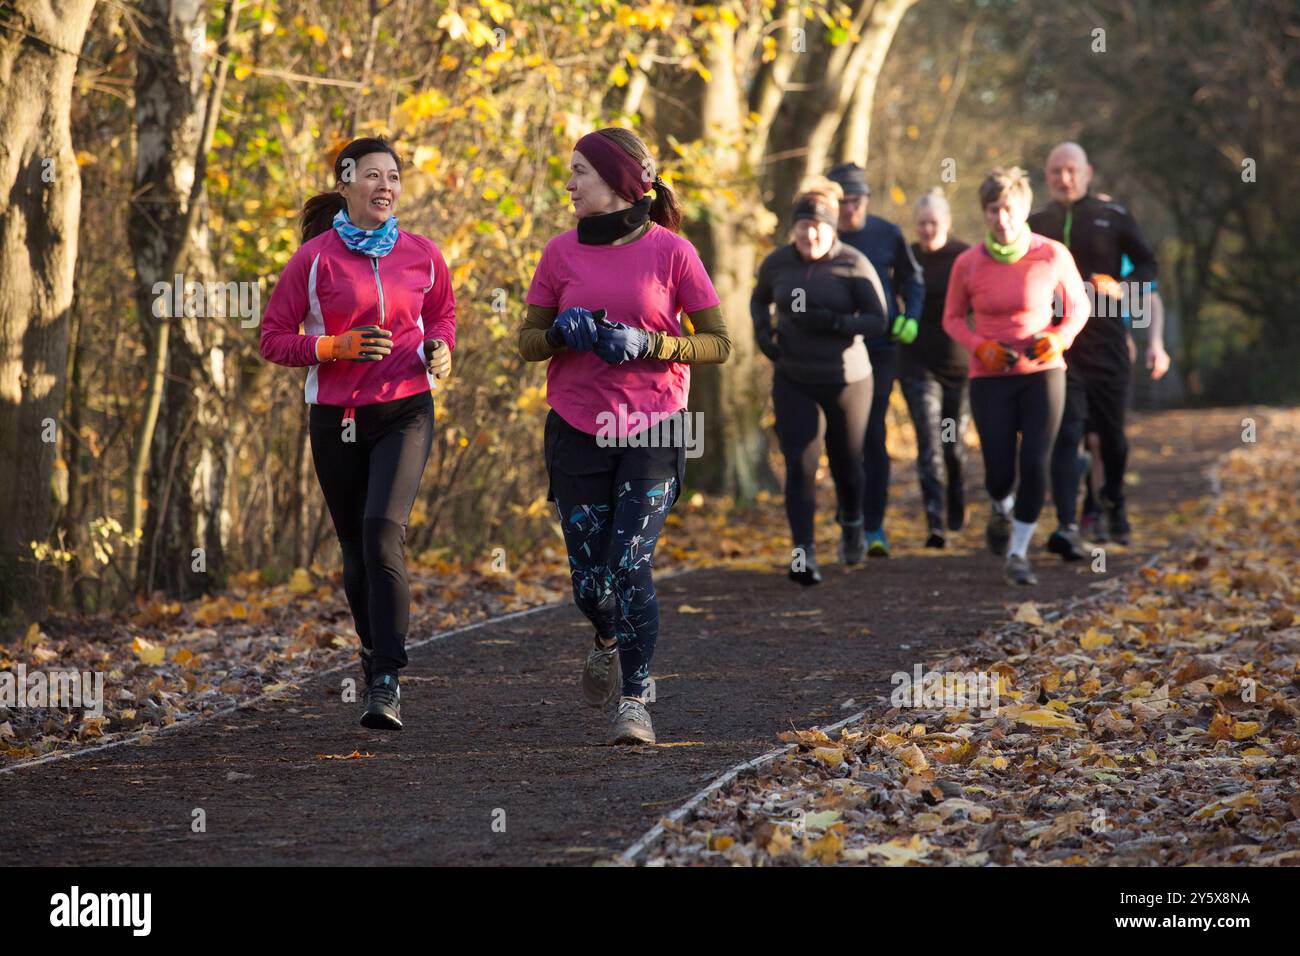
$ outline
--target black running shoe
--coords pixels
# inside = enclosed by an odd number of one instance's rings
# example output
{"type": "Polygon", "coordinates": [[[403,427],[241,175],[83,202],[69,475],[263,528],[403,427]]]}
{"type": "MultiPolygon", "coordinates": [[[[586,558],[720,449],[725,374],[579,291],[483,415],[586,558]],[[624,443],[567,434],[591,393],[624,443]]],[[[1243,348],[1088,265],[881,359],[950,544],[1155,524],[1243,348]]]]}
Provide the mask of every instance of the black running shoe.
{"type": "Polygon", "coordinates": [[[1064,561],[1070,562],[1084,560],[1089,556],[1077,526],[1059,526],[1048,539],[1046,547],[1049,552],[1060,555],[1064,561]]]}
{"type": "Polygon", "coordinates": [[[943,549],[946,545],[946,537],[942,525],[937,521],[932,521],[929,526],[928,535],[924,546],[928,548],[943,549]]]}
{"type": "Polygon", "coordinates": [[[986,528],[986,541],[991,552],[1000,556],[1005,554],[1009,543],[1011,532],[1011,520],[1010,516],[1001,512],[995,507],[991,507],[989,519],[986,528]]]}
{"type": "Polygon", "coordinates": [[[1106,519],[1106,523],[1110,539],[1123,546],[1128,546],[1131,542],[1131,529],[1126,514],[1124,502],[1115,503],[1102,495],[1102,504],[1106,519]]]}
{"type": "Polygon", "coordinates": [[[839,552],[840,560],[846,565],[857,565],[863,561],[866,553],[866,543],[863,524],[860,518],[856,524],[850,523],[841,523],[842,534],[839,552]]]}
{"type": "Polygon", "coordinates": [[[385,673],[377,676],[370,687],[365,711],[361,719],[361,726],[371,729],[401,730],[403,725],[400,716],[400,689],[396,674],[385,673]]]}

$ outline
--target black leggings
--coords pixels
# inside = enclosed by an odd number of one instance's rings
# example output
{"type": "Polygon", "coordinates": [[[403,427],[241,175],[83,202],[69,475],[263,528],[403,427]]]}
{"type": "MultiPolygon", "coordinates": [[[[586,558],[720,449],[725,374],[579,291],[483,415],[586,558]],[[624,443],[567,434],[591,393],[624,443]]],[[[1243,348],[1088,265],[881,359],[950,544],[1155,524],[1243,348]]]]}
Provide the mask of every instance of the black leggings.
{"type": "Polygon", "coordinates": [[[406,527],[432,443],[434,402],[428,391],[407,398],[355,408],[355,422],[344,422],[344,408],[313,404],[310,414],[309,429],[314,466],[342,549],[344,588],[363,650],[371,654],[373,674],[394,673],[407,664],[405,644],[409,623],[409,596],[404,551],[406,527]]]}
{"type": "Polygon", "coordinates": [[[864,480],[863,513],[867,531],[883,528],[891,473],[891,464],[887,449],[887,435],[886,420],[891,394],[899,368],[899,350],[894,344],[868,349],[873,372],[873,394],[864,447],[864,480]]]}
{"type": "Polygon", "coordinates": [[[1059,524],[1073,525],[1076,520],[1079,483],[1078,461],[1080,444],[1087,429],[1098,432],[1104,475],[1103,496],[1117,504],[1124,503],[1124,477],[1129,449],[1124,430],[1130,367],[1126,347],[1122,354],[1116,349],[1113,354],[1114,369],[1099,373],[1090,368],[1073,367],[1067,371],[1065,407],[1050,463],[1053,495],[1059,524]]]}
{"type": "Polygon", "coordinates": [[[1065,369],[1056,368],[1033,373],[971,378],[970,400],[973,417],[979,434],[985,469],[985,487],[994,500],[1002,500],[1015,490],[1014,518],[1025,523],[1036,523],[1044,502],[1051,449],[1061,420],[1065,388],[1065,369]],[[1016,488],[1017,454],[1017,433],[1019,433],[1019,484],[1016,488]]]}
{"type": "Polygon", "coordinates": [[[813,546],[816,496],[815,478],[824,438],[837,498],[839,520],[852,523],[860,520],[864,483],[863,457],[867,422],[871,411],[873,384],[871,375],[851,384],[813,385],[796,382],[777,371],[773,379],[773,400],[778,438],[786,466],[785,505],[794,545],[810,551],[813,546]]]}

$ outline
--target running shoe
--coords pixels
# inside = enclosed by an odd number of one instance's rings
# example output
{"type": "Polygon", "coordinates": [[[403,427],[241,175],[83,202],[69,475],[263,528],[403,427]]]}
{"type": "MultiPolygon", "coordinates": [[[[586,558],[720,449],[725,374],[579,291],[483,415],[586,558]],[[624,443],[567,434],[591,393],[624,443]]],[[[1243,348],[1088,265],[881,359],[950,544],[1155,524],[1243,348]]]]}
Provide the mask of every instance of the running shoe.
{"type": "Polygon", "coordinates": [[[929,526],[928,535],[924,546],[928,548],[943,549],[946,545],[946,537],[941,523],[936,519],[931,519],[929,526]]]}
{"type": "Polygon", "coordinates": [[[396,674],[386,673],[376,676],[369,689],[366,708],[361,718],[361,726],[371,729],[401,730],[403,725],[400,716],[400,689],[396,674]]]}
{"type": "Polygon", "coordinates": [[[1124,502],[1115,503],[1102,495],[1102,504],[1106,519],[1106,524],[1110,539],[1123,546],[1128,546],[1131,542],[1131,529],[1126,514],[1124,502]]]}
{"type": "Polygon", "coordinates": [[[1006,580],[1010,583],[1021,585],[1033,585],[1038,583],[1027,558],[1019,555],[1008,555],[1005,562],[1004,573],[1006,580]]]}
{"type": "Polygon", "coordinates": [[[1005,554],[1010,541],[1011,529],[1011,520],[1009,515],[1000,511],[996,506],[992,506],[986,530],[986,541],[991,552],[1000,556],[1005,554]]]}
{"type": "Polygon", "coordinates": [[[816,562],[815,553],[812,546],[803,546],[802,570],[796,570],[792,561],[788,574],[789,579],[806,587],[822,583],[822,578],[816,562]]]}
{"type": "Polygon", "coordinates": [[[591,706],[606,706],[612,702],[621,685],[621,667],[616,643],[608,648],[596,645],[590,649],[584,664],[581,679],[582,692],[585,703],[591,706]]]}
{"type": "Polygon", "coordinates": [[[841,523],[842,533],[839,549],[839,560],[846,565],[857,565],[863,561],[866,549],[863,524],[860,519],[855,523],[841,523]]]}
{"type": "Polygon", "coordinates": [[[1088,554],[1078,528],[1072,525],[1058,527],[1048,539],[1046,547],[1049,552],[1060,555],[1064,561],[1069,562],[1085,560],[1088,554]]]}
{"type": "Polygon", "coordinates": [[[656,744],[656,737],[648,711],[643,701],[636,697],[623,697],[619,699],[611,744],[656,744]]]}
{"type": "Polygon", "coordinates": [[[1104,544],[1110,540],[1109,535],[1106,529],[1102,514],[1098,512],[1085,511],[1080,522],[1080,534],[1086,540],[1104,544]]]}
{"type": "Polygon", "coordinates": [[[869,557],[886,558],[890,556],[890,547],[883,527],[866,532],[869,557]]]}

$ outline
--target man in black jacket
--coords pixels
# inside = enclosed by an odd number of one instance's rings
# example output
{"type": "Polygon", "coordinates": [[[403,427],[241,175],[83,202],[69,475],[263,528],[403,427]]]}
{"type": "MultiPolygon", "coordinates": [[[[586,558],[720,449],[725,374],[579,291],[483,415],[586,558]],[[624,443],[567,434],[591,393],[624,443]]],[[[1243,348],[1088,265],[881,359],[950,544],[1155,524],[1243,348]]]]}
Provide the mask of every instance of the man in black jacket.
{"type": "MultiPolygon", "coordinates": [[[[1132,214],[1122,205],[1089,192],[1093,171],[1081,146],[1068,142],[1057,145],[1048,156],[1045,173],[1053,203],[1029,216],[1031,230],[1067,245],[1091,293],[1093,315],[1067,352],[1067,393],[1065,411],[1052,454],[1051,479],[1059,527],[1048,540],[1048,549],[1069,561],[1087,558],[1076,520],[1080,474],[1079,450],[1085,427],[1098,434],[1105,479],[1100,496],[1106,519],[1105,536],[1128,545],[1130,530],[1125,508],[1124,479],[1128,450],[1124,429],[1131,362],[1124,310],[1139,320],[1150,320],[1157,276],[1157,261],[1132,214]],[[1125,286],[1119,284],[1125,254],[1134,266],[1125,286]]],[[[1147,360],[1154,370],[1167,363],[1159,328],[1153,327],[1147,360]]]]}

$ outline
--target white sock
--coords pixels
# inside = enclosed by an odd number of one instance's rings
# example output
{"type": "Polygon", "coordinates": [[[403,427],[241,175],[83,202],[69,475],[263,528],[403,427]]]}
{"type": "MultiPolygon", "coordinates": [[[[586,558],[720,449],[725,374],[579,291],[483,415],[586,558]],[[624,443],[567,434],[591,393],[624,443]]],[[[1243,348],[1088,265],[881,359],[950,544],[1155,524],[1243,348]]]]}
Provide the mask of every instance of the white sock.
{"type": "Polygon", "coordinates": [[[1013,509],[1015,499],[1014,494],[1010,494],[1003,499],[992,499],[994,507],[1002,514],[1009,515],[1013,509]]]}
{"type": "Polygon", "coordinates": [[[1025,558],[1036,527],[1036,522],[1024,522],[1013,519],[1010,543],[1007,554],[1025,558]]]}

